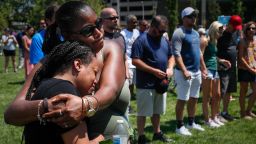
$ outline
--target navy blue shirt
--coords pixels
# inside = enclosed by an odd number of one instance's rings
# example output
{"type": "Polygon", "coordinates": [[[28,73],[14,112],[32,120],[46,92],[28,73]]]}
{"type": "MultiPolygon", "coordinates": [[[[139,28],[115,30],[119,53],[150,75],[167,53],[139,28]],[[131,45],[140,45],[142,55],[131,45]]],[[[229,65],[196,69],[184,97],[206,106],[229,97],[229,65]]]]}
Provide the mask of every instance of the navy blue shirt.
{"type": "MultiPolygon", "coordinates": [[[[193,29],[186,29],[183,27],[176,29],[175,31],[172,38],[172,46],[175,58],[181,56],[184,64],[187,70],[194,72],[196,72],[199,70],[200,66],[200,40],[198,32],[197,32],[193,29]]],[[[176,68],[180,70],[180,68],[176,66],[176,68]]]]}
{"type": "MultiPolygon", "coordinates": [[[[135,59],[137,58],[141,60],[145,63],[150,66],[161,70],[165,72],[167,68],[168,63],[168,59],[172,56],[172,54],[169,42],[163,37],[161,37],[161,39],[157,41],[148,34],[147,33],[142,35],[141,35],[137,38],[133,44],[131,58],[135,59]]],[[[137,88],[148,89],[153,89],[155,88],[155,84],[157,80],[157,77],[156,77],[152,74],[148,72],[143,71],[138,68],[136,68],[136,84],[137,88]]]]}

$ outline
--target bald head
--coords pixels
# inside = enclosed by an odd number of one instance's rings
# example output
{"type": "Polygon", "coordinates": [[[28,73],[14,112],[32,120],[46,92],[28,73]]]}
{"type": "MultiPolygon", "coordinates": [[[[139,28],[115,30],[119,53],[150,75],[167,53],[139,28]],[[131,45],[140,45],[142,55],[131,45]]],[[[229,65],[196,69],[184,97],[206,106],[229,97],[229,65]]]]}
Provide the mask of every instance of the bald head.
{"type": "Polygon", "coordinates": [[[102,20],[102,22],[103,28],[105,32],[113,33],[118,27],[118,18],[119,18],[115,9],[110,7],[106,8],[105,8],[101,11],[100,16],[102,20]]]}
{"type": "Polygon", "coordinates": [[[100,16],[100,17],[104,19],[105,18],[111,17],[113,15],[117,15],[117,13],[115,9],[110,7],[106,8],[105,8],[101,11],[100,16]]]}

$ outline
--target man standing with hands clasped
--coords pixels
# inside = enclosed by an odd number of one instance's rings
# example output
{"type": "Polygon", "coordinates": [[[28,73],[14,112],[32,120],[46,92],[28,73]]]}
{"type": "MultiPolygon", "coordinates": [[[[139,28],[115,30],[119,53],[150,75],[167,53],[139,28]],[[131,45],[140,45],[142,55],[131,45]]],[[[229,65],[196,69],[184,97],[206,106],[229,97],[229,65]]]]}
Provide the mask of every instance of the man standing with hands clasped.
{"type": "Polygon", "coordinates": [[[183,135],[193,135],[189,131],[187,128],[199,130],[200,131],[205,131],[200,125],[196,124],[194,119],[195,117],[196,108],[197,100],[199,96],[200,87],[201,83],[201,77],[205,78],[207,74],[207,69],[206,69],[200,49],[200,40],[198,32],[195,30],[193,28],[196,22],[198,11],[190,7],[186,7],[181,13],[183,24],[180,28],[176,29],[173,35],[172,42],[173,53],[175,58],[176,65],[174,75],[175,79],[177,83],[177,92],[176,115],[177,124],[176,133],[183,135]],[[188,118],[188,124],[186,128],[183,122],[183,115],[184,107],[187,102],[188,118]]]}
{"type": "Polygon", "coordinates": [[[171,49],[168,41],[163,37],[163,33],[167,32],[168,26],[168,19],[164,16],[158,15],[153,18],[149,29],[147,33],[142,35],[135,40],[132,47],[132,64],[136,66],[136,70],[137,104],[137,125],[139,138],[138,139],[138,144],[144,144],[150,141],[144,136],[144,130],[146,119],[146,117],[151,117],[151,120],[154,132],[153,141],[158,140],[164,142],[171,142],[172,140],[167,138],[161,130],[160,127],[160,114],[164,114],[166,107],[166,93],[168,82],[165,83],[165,86],[160,84],[164,82],[162,81],[167,81],[167,77],[172,76],[173,72],[174,59],[172,56],[171,49]]]}

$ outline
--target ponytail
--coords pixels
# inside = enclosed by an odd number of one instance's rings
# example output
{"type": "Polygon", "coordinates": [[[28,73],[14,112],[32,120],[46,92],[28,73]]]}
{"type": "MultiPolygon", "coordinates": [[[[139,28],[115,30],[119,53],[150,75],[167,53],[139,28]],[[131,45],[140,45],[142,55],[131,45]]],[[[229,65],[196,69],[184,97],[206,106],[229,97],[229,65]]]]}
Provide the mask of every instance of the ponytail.
{"type": "Polygon", "coordinates": [[[63,41],[61,36],[60,29],[59,30],[58,26],[56,22],[51,25],[49,26],[48,27],[45,34],[44,39],[42,50],[43,50],[44,54],[48,55],[53,48],[58,45],[63,41]]]}

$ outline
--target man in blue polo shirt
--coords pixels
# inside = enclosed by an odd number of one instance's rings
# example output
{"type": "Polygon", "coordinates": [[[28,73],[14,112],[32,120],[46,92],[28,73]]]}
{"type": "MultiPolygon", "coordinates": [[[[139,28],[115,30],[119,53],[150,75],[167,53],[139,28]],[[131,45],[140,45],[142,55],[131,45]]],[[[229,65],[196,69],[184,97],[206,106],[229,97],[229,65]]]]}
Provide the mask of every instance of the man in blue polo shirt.
{"type": "Polygon", "coordinates": [[[55,22],[55,20],[54,16],[56,11],[57,11],[58,7],[59,6],[53,5],[47,8],[45,12],[45,21],[40,20],[40,31],[33,36],[32,38],[32,42],[30,48],[30,63],[34,65],[36,65],[44,56],[44,52],[43,54],[42,48],[44,39],[45,31],[46,33],[45,26],[45,22],[47,26],[49,26],[55,22]]]}
{"type": "Polygon", "coordinates": [[[147,33],[142,35],[137,38],[132,47],[132,62],[136,67],[136,72],[137,102],[137,125],[139,138],[138,139],[138,143],[141,144],[147,143],[149,140],[145,137],[144,132],[146,117],[151,117],[151,121],[153,126],[154,132],[153,140],[159,140],[163,142],[170,142],[171,140],[166,137],[163,133],[160,128],[160,114],[164,114],[166,107],[166,89],[160,92],[158,88],[160,83],[166,81],[167,77],[172,76],[173,72],[174,59],[172,56],[171,49],[168,41],[163,37],[163,33],[167,32],[168,24],[168,19],[164,16],[158,15],[153,18],[149,29],[147,33]]]}
{"type": "Polygon", "coordinates": [[[176,116],[177,124],[176,133],[183,135],[193,135],[189,132],[188,128],[192,128],[201,131],[205,131],[200,125],[196,124],[194,120],[196,108],[197,100],[199,96],[200,87],[201,83],[201,76],[205,79],[207,72],[203,59],[200,49],[200,41],[199,34],[193,28],[195,24],[198,11],[190,7],[186,7],[181,13],[183,22],[183,26],[175,30],[172,39],[173,54],[174,54],[176,65],[174,74],[175,80],[177,83],[177,93],[176,116]],[[187,128],[184,125],[183,120],[183,113],[186,102],[188,102],[187,108],[188,112],[188,123],[187,128]]]}

